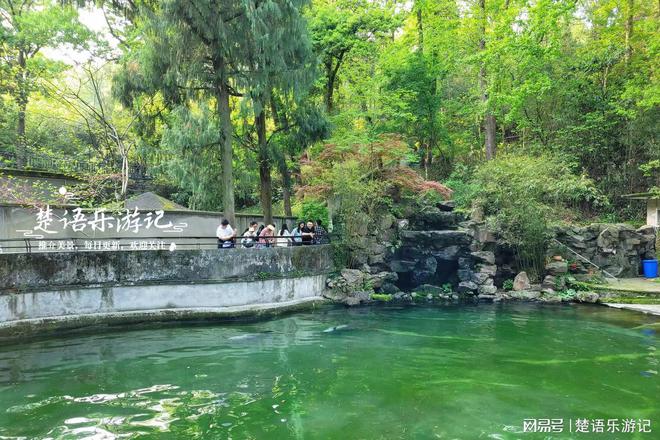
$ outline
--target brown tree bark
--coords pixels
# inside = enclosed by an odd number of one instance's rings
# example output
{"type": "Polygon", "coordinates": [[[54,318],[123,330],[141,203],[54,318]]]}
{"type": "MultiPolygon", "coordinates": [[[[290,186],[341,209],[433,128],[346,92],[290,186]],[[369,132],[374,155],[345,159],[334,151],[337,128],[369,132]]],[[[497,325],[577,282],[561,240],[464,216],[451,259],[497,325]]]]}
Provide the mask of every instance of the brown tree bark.
{"type": "Polygon", "coordinates": [[[17,149],[16,153],[17,165],[19,168],[24,166],[26,162],[27,147],[26,132],[26,111],[28,100],[26,55],[23,50],[19,50],[18,57],[18,66],[19,68],[17,74],[18,93],[16,99],[18,109],[17,122],[17,149]]]}
{"type": "Polygon", "coordinates": [[[229,103],[230,94],[227,84],[223,82],[217,87],[216,98],[217,113],[220,121],[221,157],[222,187],[223,210],[224,216],[232,226],[235,226],[235,206],[233,179],[233,154],[232,141],[233,129],[231,121],[231,115],[229,103]]]}
{"type": "Polygon", "coordinates": [[[262,105],[262,109],[255,117],[255,123],[257,132],[258,144],[258,156],[260,183],[260,200],[263,213],[264,223],[269,224],[273,223],[272,206],[272,189],[271,166],[271,162],[268,149],[266,134],[266,115],[262,105]]]}

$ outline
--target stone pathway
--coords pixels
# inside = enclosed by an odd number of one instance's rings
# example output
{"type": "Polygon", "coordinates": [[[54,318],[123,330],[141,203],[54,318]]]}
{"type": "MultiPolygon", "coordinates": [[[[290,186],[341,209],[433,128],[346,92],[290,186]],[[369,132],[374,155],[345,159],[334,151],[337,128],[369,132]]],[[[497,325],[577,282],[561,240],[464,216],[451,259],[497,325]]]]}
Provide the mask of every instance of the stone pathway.
{"type": "Polygon", "coordinates": [[[608,280],[607,287],[617,291],[635,292],[644,293],[660,293],[660,278],[652,279],[647,279],[638,277],[636,278],[621,278],[617,280],[608,280]]]}
{"type": "Polygon", "coordinates": [[[603,303],[607,306],[615,308],[631,310],[660,316],[660,304],[633,304],[611,303],[603,303]]]}

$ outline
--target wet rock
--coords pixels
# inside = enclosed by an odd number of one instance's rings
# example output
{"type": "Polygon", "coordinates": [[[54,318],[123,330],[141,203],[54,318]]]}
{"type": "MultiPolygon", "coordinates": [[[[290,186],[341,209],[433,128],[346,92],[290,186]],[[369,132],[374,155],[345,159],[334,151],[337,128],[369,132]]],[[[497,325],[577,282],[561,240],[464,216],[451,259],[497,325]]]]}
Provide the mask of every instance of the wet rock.
{"type": "Polygon", "coordinates": [[[537,291],[525,290],[519,291],[512,291],[507,293],[508,296],[513,299],[524,300],[533,300],[537,299],[541,296],[541,292],[537,291]]]}
{"type": "Polygon", "coordinates": [[[591,303],[595,303],[599,301],[599,296],[598,294],[594,292],[584,291],[579,291],[576,295],[576,299],[581,302],[591,303]]]}
{"type": "Polygon", "coordinates": [[[430,284],[424,284],[420,286],[419,285],[418,290],[425,293],[430,293],[435,295],[439,295],[443,292],[442,288],[438,286],[430,284]]]}
{"type": "Polygon", "coordinates": [[[543,289],[540,297],[541,301],[551,303],[555,303],[562,302],[562,299],[560,295],[556,293],[553,289],[543,289]]]}
{"type": "Polygon", "coordinates": [[[513,284],[513,290],[516,291],[521,291],[529,289],[531,285],[529,278],[525,271],[521,271],[523,272],[518,273],[514,279],[513,284]]]}

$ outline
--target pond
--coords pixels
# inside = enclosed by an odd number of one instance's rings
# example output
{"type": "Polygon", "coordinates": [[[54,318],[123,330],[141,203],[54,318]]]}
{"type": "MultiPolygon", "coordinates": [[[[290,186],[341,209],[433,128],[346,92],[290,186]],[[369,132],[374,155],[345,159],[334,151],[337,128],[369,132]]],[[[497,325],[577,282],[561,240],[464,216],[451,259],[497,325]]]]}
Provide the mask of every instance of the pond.
{"type": "MultiPolygon", "coordinates": [[[[523,419],[564,419],[563,432],[551,438],[569,438],[569,419],[651,419],[653,434],[618,434],[617,438],[653,438],[660,429],[657,319],[641,314],[595,306],[482,304],[439,307],[380,307],[349,309],[329,307],[263,322],[174,326],[80,336],[74,335],[0,347],[0,438],[73,438],[336,439],[406,439],[545,438],[540,434],[523,433],[523,419]]],[[[597,438],[616,438],[605,432],[597,438]]]]}

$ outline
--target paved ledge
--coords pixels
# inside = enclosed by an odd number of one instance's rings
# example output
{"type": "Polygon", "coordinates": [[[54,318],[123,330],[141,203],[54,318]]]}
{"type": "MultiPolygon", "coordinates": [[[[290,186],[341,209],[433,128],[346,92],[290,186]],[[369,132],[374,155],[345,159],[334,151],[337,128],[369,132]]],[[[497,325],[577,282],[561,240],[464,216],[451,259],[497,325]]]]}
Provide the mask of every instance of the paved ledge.
{"type": "Polygon", "coordinates": [[[188,321],[192,322],[207,321],[228,321],[247,318],[258,319],[271,317],[286,313],[313,308],[328,302],[325,298],[318,296],[314,296],[289,301],[225,307],[200,307],[160,309],[118,312],[78,314],[65,316],[56,316],[44,318],[26,319],[0,323],[0,342],[14,342],[37,336],[53,336],[62,332],[83,329],[87,332],[95,332],[104,329],[119,329],[138,324],[161,323],[172,321],[188,321]]]}
{"type": "Polygon", "coordinates": [[[604,305],[615,308],[630,310],[656,315],[660,316],[660,304],[632,304],[610,303],[604,303],[604,305]]]}

